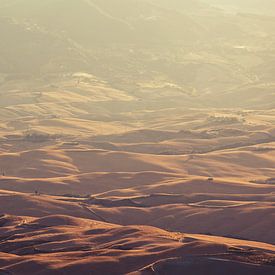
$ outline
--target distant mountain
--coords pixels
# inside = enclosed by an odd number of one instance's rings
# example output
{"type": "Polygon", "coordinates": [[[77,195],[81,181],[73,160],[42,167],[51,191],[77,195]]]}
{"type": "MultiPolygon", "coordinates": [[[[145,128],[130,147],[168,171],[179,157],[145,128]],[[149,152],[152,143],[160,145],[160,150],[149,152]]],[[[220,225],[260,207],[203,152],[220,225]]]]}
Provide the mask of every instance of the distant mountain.
{"type": "MultiPolygon", "coordinates": [[[[149,0],[140,1],[130,0],[52,0],[39,1],[32,0],[0,0],[0,18],[1,22],[0,29],[0,50],[1,54],[0,63],[0,70],[6,72],[35,72],[39,71],[46,72],[89,70],[94,72],[99,70],[97,66],[103,64],[108,67],[108,61],[102,61],[102,56],[122,55],[125,48],[134,47],[146,47],[151,48],[157,46],[163,47],[177,43],[192,43],[207,36],[204,28],[190,17],[174,10],[168,9],[149,0]],[[109,54],[106,47],[112,50],[109,54]]],[[[114,59],[110,63],[115,64],[114,59]]]]}
{"type": "Polygon", "coordinates": [[[7,16],[14,17],[22,21],[30,21],[50,31],[57,33],[61,33],[79,43],[86,45],[93,45],[103,43],[139,43],[143,44],[160,42],[165,43],[171,40],[196,39],[200,33],[201,29],[191,18],[175,12],[165,9],[160,6],[154,5],[149,1],[119,0],[47,0],[43,1],[25,0],[18,0],[5,5],[2,2],[2,7],[0,14],[7,16]]]}

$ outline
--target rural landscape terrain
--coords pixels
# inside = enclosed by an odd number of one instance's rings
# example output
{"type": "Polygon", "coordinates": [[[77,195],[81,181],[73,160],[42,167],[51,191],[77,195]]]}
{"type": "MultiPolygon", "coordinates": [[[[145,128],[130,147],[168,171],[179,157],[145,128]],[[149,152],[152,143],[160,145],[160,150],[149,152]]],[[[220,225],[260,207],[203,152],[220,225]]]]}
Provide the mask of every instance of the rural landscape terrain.
{"type": "Polygon", "coordinates": [[[0,275],[50,274],[141,275],[165,274],[220,275],[270,275],[275,274],[275,14],[275,2],[271,0],[221,0],[0,0],[0,275]]]}

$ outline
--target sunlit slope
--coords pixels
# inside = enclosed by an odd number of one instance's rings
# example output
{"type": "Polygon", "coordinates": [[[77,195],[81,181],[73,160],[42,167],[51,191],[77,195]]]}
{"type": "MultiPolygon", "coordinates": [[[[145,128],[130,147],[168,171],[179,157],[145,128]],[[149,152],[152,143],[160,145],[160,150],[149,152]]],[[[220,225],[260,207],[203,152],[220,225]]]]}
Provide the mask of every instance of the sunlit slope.
{"type": "MultiPolygon", "coordinates": [[[[121,132],[120,123],[110,119],[113,115],[111,110],[103,107],[112,105],[117,108],[121,105],[127,105],[127,102],[135,101],[135,98],[120,90],[111,87],[106,83],[99,80],[91,75],[78,73],[64,80],[39,79],[37,85],[36,80],[23,82],[20,78],[6,82],[2,86],[2,92],[0,92],[1,120],[4,124],[2,130],[7,133],[18,135],[23,135],[34,132],[55,135],[62,135],[97,134],[121,132]]],[[[132,129],[126,126],[122,129],[132,129]]]]}
{"type": "MultiPolygon", "coordinates": [[[[93,196],[73,197],[72,194],[57,196],[26,194],[15,192],[0,191],[1,201],[3,202],[0,207],[1,212],[10,215],[14,215],[38,217],[43,217],[49,215],[66,215],[75,218],[81,218],[90,219],[123,225],[128,225],[143,224],[177,232],[193,233],[222,236],[258,241],[274,244],[274,222],[272,218],[275,206],[274,203],[274,198],[266,193],[258,194],[222,194],[208,193],[203,194],[199,193],[186,194],[176,193],[172,194],[166,193],[156,193],[148,195],[138,196],[131,196],[123,198],[117,197],[109,197],[103,194],[98,197],[96,193],[93,196]],[[271,228],[268,232],[265,228],[271,228]]],[[[247,192],[249,189],[235,183],[235,189],[243,190],[247,192]]],[[[226,184],[223,189],[226,193],[226,184]]],[[[209,187],[209,193],[213,189],[209,187]]],[[[254,187],[254,191],[257,191],[257,187],[254,187]]],[[[266,187],[265,192],[269,192],[266,187]]]]}
{"type": "MultiPolygon", "coordinates": [[[[1,268],[7,272],[26,274],[43,272],[59,274],[73,274],[90,270],[97,274],[124,274],[136,271],[150,265],[159,266],[158,260],[173,258],[178,261],[185,261],[181,256],[194,255],[203,255],[206,260],[214,254],[218,257],[214,265],[216,269],[221,270],[220,263],[224,261],[235,269],[241,266],[241,270],[250,274],[271,274],[275,268],[267,264],[272,259],[273,246],[261,243],[203,236],[189,235],[173,233],[155,228],[144,226],[120,226],[92,220],[76,218],[64,215],[51,215],[40,218],[35,218],[5,215],[0,218],[2,226],[0,232],[9,234],[9,240],[5,239],[1,243],[1,268]],[[251,250],[249,259],[237,254],[247,253],[251,250]]],[[[173,265],[170,265],[170,272],[174,272],[173,265]]]]}
{"type": "MultiPolygon", "coordinates": [[[[251,180],[258,178],[262,179],[275,176],[274,165],[274,143],[265,143],[260,147],[256,146],[228,149],[220,149],[203,153],[195,153],[180,155],[170,153],[158,155],[156,153],[146,154],[128,152],[121,149],[117,151],[97,149],[80,145],[79,142],[70,140],[59,143],[60,149],[49,145],[55,143],[57,137],[34,134],[21,137],[11,137],[1,142],[3,151],[0,155],[1,167],[9,176],[28,177],[47,177],[96,172],[135,172],[150,171],[167,172],[210,177],[245,178],[251,180]],[[30,149],[40,146],[46,146],[42,149],[30,149]],[[13,152],[18,145],[20,151],[13,152]],[[13,150],[9,150],[9,146],[14,146],[13,150]],[[25,146],[26,150],[21,149],[25,146]]],[[[68,129],[64,128],[64,124],[57,124],[55,129],[62,128],[73,135],[77,131],[81,131],[83,136],[88,129],[87,128],[81,129],[78,125],[78,128],[72,129],[72,124],[67,125],[68,129]]],[[[49,126],[49,130],[54,129],[53,126],[49,126]]],[[[51,124],[58,121],[50,121],[51,124]]],[[[145,150],[142,144],[141,149],[145,150]]],[[[59,139],[62,139],[61,133],[59,139]]],[[[46,125],[44,133],[47,129],[46,125]]]]}
{"type": "Polygon", "coordinates": [[[175,154],[198,153],[255,145],[259,143],[268,143],[274,141],[274,113],[272,109],[274,96],[273,85],[258,85],[258,87],[249,86],[216,95],[194,96],[173,88],[163,88],[162,92],[156,88],[151,91],[133,93],[126,89],[116,88],[111,84],[93,75],[85,73],[72,73],[64,75],[47,75],[37,78],[31,77],[24,81],[20,75],[8,76],[3,76],[0,94],[0,107],[1,121],[0,136],[7,136],[15,135],[21,138],[33,133],[49,134],[54,137],[68,137],[93,148],[122,151],[163,154],[175,154]],[[251,110],[228,110],[210,109],[211,105],[215,106],[220,104],[237,107],[244,107],[251,110]],[[209,109],[202,108],[206,103],[209,109]],[[269,108],[265,111],[261,111],[265,107],[269,108]],[[253,106],[258,110],[252,111],[253,106]]]}

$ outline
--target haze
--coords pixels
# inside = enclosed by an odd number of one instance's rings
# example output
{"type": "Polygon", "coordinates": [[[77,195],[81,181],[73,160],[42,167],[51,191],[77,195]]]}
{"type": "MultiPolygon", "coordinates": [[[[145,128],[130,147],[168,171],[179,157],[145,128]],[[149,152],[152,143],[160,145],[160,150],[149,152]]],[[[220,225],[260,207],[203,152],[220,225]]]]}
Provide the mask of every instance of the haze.
{"type": "Polygon", "coordinates": [[[84,0],[0,0],[0,274],[65,274],[134,275],[167,274],[218,275],[223,274],[258,275],[275,273],[275,93],[275,1],[269,0],[84,0]]]}

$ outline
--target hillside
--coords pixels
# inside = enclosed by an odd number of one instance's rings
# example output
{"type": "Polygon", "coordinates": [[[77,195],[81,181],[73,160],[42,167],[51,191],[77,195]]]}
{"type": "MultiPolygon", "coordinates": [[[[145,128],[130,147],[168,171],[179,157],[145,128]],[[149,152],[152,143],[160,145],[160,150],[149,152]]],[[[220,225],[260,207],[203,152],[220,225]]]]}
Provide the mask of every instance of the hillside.
{"type": "Polygon", "coordinates": [[[230,274],[251,275],[274,274],[275,257],[275,78],[275,20],[272,1],[155,0],[0,0],[0,274],[19,275],[29,274],[40,275],[60,274],[131,275],[175,274],[210,275],[230,274]]]}
{"type": "MultiPolygon", "coordinates": [[[[176,257],[182,261],[179,256],[188,255],[191,251],[195,255],[201,255],[208,252],[217,257],[228,259],[230,264],[237,268],[240,264],[243,272],[253,272],[249,274],[269,274],[274,271],[274,267],[266,265],[265,259],[272,261],[272,253],[275,247],[257,243],[235,242],[229,239],[220,240],[212,239],[205,240],[203,236],[192,236],[167,232],[150,227],[142,226],[123,227],[85,219],[80,219],[59,215],[53,215],[37,219],[24,217],[6,216],[1,216],[1,232],[5,232],[8,239],[1,242],[1,265],[5,273],[35,274],[43,270],[43,273],[68,274],[90,270],[97,274],[124,274],[136,271],[155,261],[157,266],[160,264],[156,262],[164,257],[176,257]],[[241,263],[241,259],[245,257],[247,252],[251,257],[245,259],[247,263],[241,263]],[[247,249],[237,249],[235,245],[247,245],[247,249]],[[248,247],[254,252],[248,252],[248,247]],[[235,259],[240,260],[238,264],[235,259]],[[254,251],[255,246],[258,250],[254,251]]],[[[173,271],[172,265],[168,270],[173,271]]]]}

